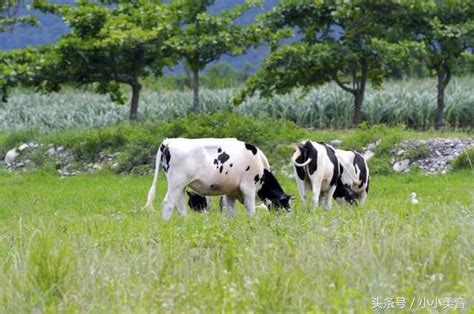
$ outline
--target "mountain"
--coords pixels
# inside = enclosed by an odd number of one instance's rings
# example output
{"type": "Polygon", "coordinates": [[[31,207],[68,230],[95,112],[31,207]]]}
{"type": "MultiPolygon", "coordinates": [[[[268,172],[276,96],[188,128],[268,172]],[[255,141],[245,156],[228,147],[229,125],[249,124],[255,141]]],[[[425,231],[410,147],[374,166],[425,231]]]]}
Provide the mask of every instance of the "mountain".
{"type": "MultiPolygon", "coordinates": [[[[28,9],[25,4],[19,11],[19,15],[24,15],[33,14],[37,15],[40,22],[39,27],[18,27],[9,32],[0,33],[0,50],[7,50],[19,48],[21,49],[30,46],[34,46],[54,43],[64,34],[66,34],[69,30],[68,26],[63,22],[61,18],[51,14],[46,14],[33,10],[28,9]]],[[[243,67],[256,69],[260,63],[265,57],[268,51],[267,47],[260,47],[256,49],[251,49],[245,54],[237,57],[227,56],[223,56],[221,60],[228,62],[241,70],[243,67]]],[[[263,7],[255,8],[250,10],[235,22],[244,25],[252,23],[256,15],[275,6],[279,0],[265,0],[263,7]]],[[[231,8],[244,2],[244,0],[216,0],[214,5],[210,8],[209,12],[215,14],[225,9],[231,8]]],[[[50,2],[73,4],[74,0],[58,0],[50,2]]]]}

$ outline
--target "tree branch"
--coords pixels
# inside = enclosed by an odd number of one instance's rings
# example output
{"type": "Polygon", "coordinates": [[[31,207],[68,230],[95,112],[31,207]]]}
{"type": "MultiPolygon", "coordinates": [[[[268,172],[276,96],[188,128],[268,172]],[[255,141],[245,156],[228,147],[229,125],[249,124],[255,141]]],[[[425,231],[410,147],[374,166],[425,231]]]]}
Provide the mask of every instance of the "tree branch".
{"type": "Polygon", "coordinates": [[[354,94],[355,93],[355,89],[349,87],[345,85],[337,78],[337,75],[335,75],[334,74],[333,79],[339,87],[346,91],[347,92],[354,94]]]}

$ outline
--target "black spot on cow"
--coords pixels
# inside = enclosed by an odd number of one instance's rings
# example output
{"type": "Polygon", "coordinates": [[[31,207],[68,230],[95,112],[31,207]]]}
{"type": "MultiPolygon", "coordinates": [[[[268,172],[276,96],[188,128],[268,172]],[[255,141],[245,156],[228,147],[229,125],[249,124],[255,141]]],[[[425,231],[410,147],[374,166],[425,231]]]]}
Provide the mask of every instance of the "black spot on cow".
{"type": "Polygon", "coordinates": [[[334,167],[333,168],[333,175],[331,179],[330,184],[332,186],[336,184],[340,176],[340,169],[338,160],[335,154],[335,152],[333,148],[327,145],[323,145],[326,147],[327,154],[330,160],[334,167]]]}
{"type": "MultiPolygon", "coordinates": [[[[358,167],[360,171],[359,178],[360,182],[359,188],[361,188],[367,181],[367,169],[365,164],[364,159],[359,153],[355,152],[354,153],[354,160],[353,162],[354,168],[358,169],[356,168],[358,167]]],[[[357,174],[357,169],[356,172],[357,174]]]]}
{"type": "Polygon", "coordinates": [[[200,212],[206,211],[207,207],[207,201],[205,197],[193,192],[186,191],[186,194],[187,192],[189,198],[188,203],[189,207],[195,211],[200,212]]]}
{"type": "Polygon", "coordinates": [[[219,169],[219,173],[222,173],[223,169],[223,168],[222,164],[219,169]]]}
{"type": "Polygon", "coordinates": [[[245,144],[245,148],[249,150],[255,155],[257,154],[257,149],[254,145],[246,143],[245,144]]]}
{"type": "Polygon", "coordinates": [[[159,148],[160,151],[163,152],[165,145],[161,144],[159,148]]]}
{"type": "Polygon", "coordinates": [[[218,148],[217,152],[220,153],[222,152],[222,149],[220,148],[218,148]]]}
{"type": "Polygon", "coordinates": [[[227,153],[223,152],[216,158],[223,164],[224,164],[230,157],[227,153]]]}
{"type": "Polygon", "coordinates": [[[254,177],[255,184],[257,184],[258,183],[260,178],[258,174],[254,177]]]}
{"type": "MultiPolygon", "coordinates": [[[[302,163],[306,161],[310,158],[312,159],[310,163],[308,165],[308,170],[310,175],[314,173],[317,169],[317,161],[318,155],[317,151],[311,142],[311,141],[308,140],[305,144],[299,146],[300,151],[303,158],[302,159],[298,158],[297,157],[297,162],[302,163]]],[[[300,174],[297,175],[300,177],[300,174]]],[[[298,170],[297,168],[297,172],[298,174],[298,170]]]]}
{"type": "Polygon", "coordinates": [[[245,171],[249,171],[250,167],[251,166],[248,166],[245,171]]]}
{"type": "Polygon", "coordinates": [[[162,150],[162,155],[163,169],[166,173],[169,169],[171,156],[168,146],[165,145],[164,147],[163,144],[160,148],[161,152],[162,150]]]}
{"type": "Polygon", "coordinates": [[[229,167],[233,167],[233,166],[232,162],[229,166],[229,167]]]}
{"type": "Polygon", "coordinates": [[[284,192],[280,185],[272,173],[265,168],[262,178],[263,182],[262,188],[257,193],[258,197],[262,200],[269,200],[271,204],[270,203],[270,207],[279,208],[283,208],[290,212],[291,208],[290,201],[291,196],[284,193],[284,192]]]}
{"type": "MultiPolygon", "coordinates": [[[[300,179],[300,180],[304,180],[305,178],[305,172],[303,167],[301,167],[295,166],[296,171],[298,176],[300,179]]],[[[296,160],[296,162],[300,163],[300,164],[304,162],[304,157],[302,153],[296,160]]]]}
{"type": "Polygon", "coordinates": [[[367,179],[366,193],[370,192],[369,191],[370,178],[367,179]]]}
{"type": "Polygon", "coordinates": [[[226,171],[225,174],[226,176],[228,173],[228,171],[226,171]]]}
{"type": "Polygon", "coordinates": [[[218,160],[216,159],[214,159],[213,163],[216,165],[218,165],[218,160]]]}

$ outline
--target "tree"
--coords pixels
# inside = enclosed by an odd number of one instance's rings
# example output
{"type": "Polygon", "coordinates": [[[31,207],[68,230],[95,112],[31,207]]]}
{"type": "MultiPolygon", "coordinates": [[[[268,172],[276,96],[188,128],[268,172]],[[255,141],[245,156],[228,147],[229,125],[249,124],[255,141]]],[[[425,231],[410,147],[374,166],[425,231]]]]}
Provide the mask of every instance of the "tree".
{"type": "Polygon", "coordinates": [[[455,0],[451,1],[431,0],[432,1],[414,2],[409,2],[404,3],[404,9],[407,13],[402,21],[405,24],[411,35],[413,40],[417,40],[423,42],[426,48],[426,53],[423,60],[431,72],[435,74],[437,78],[437,107],[435,119],[435,128],[439,130],[443,129],[445,125],[444,117],[445,101],[445,90],[448,85],[453,74],[465,63],[472,58],[472,51],[468,51],[474,47],[474,2],[470,1],[455,0]]]}
{"type": "Polygon", "coordinates": [[[343,2],[288,0],[281,3],[263,17],[267,27],[275,29],[289,27],[298,31],[300,38],[294,42],[273,50],[264,62],[262,68],[248,80],[245,87],[235,98],[236,102],[242,101],[245,96],[254,94],[257,90],[264,96],[270,96],[274,93],[285,93],[296,87],[310,87],[333,81],[345,91],[353,94],[354,104],[353,126],[357,126],[362,120],[362,108],[366,86],[369,80],[374,86],[379,87],[390,70],[389,64],[405,62],[412,51],[419,51],[421,46],[413,41],[401,40],[404,30],[396,23],[403,14],[402,7],[395,1],[373,1],[367,0],[343,2]]]}
{"type": "Polygon", "coordinates": [[[14,27],[18,25],[31,25],[33,26],[37,24],[37,18],[33,15],[21,16],[17,16],[23,1],[19,0],[0,0],[0,32],[3,32],[11,30],[14,27]]]}
{"type": "MultiPolygon", "coordinates": [[[[2,102],[7,102],[8,90],[17,85],[21,76],[28,71],[28,67],[25,67],[24,62],[31,59],[31,55],[17,51],[8,54],[4,53],[0,53],[0,97],[2,102]],[[19,64],[15,63],[19,60],[19,64]]],[[[22,4],[22,0],[0,0],[0,32],[6,32],[19,25],[35,26],[37,24],[37,20],[34,15],[18,16],[19,10],[22,4]]]]}
{"type": "Polygon", "coordinates": [[[108,7],[100,4],[83,0],[78,1],[76,6],[62,5],[53,5],[46,2],[37,0],[34,7],[62,16],[71,28],[71,32],[60,39],[52,48],[48,57],[49,61],[37,73],[34,79],[37,85],[44,85],[46,90],[57,90],[60,85],[67,84],[85,85],[95,83],[98,91],[110,94],[115,101],[124,102],[120,84],[125,84],[131,87],[132,93],[130,104],[130,120],[136,120],[138,116],[138,106],[141,87],[140,79],[152,75],[161,76],[164,66],[172,65],[175,61],[167,49],[165,41],[169,39],[174,28],[173,23],[174,19],[168,7],[159,1],[117,1],[108,7]]]}
{"type": "Polygon", "coordinates": [[[194,112],[199,113],[201,109],[199,101],[199,72],[203,70],[206,65],[213,61],[217,60],[224,54],[238,55],[243,53],[247,47],[259,43],[260,39],[253,26],[244,26],[235,24],[235,20],[252,7],[258,3],[257,1],[249,1],[244,4],[236,6],[232,9],[222,11],[219,15],[213,15],[207,12],[209,7],[214,3],[214,0],[204,0],[200,1],[190,0],[176,0],[172,5],[180,22],[180,30],[170,39],[169,44],[180,57],[183,58],[186,65],[191,71],[192,77],[193,101],[193,108],[194,112]]]}

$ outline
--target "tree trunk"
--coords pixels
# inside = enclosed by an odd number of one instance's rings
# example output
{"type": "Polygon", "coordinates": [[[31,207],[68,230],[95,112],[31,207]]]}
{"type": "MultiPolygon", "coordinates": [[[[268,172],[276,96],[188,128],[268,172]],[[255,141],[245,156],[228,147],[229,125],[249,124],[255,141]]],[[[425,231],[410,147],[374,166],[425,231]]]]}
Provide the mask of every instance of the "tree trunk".
{"type": "Polygon", "coordinates": [[[445,89],[449,82],[451,77],[451,73],[449,68],[445,66],[440,69],[437,74],[438,78],[437,89],[437,107],[435,121],[435,130],[443,130],[445,126],[444,116],[445,100],[444,98],[445,94],[445,89]]]}
{"type": "Polygon", "coordinates": [[[356,127],[361,123],[362,119],[362,108],[364,97],[364,90],[358,89],[354,94],[354,109],[353,122],[352,120],[353,127],[356,127]]]}
{"type": "Polygon", "coordinates": [[[195,69],[192,69],[192,79],[193,99],[193,112],[197,114],[201,112],[201,109],[199,99],[199,70],[195,69]]]}
{"type": "Polygon", "coordinates": [[[136,121],[138,117],[138,112],[139,98],[140,92],[142,85],[138,82],[134,82],[131,84],[132,90],[132,96],[130,110],[130,115],[129,117],[130,121],[136,121]]]}

